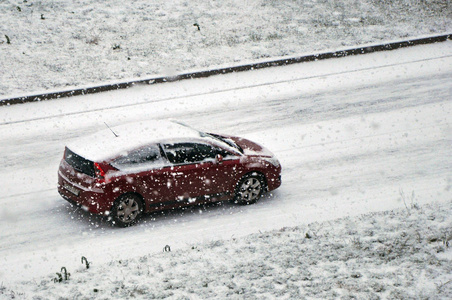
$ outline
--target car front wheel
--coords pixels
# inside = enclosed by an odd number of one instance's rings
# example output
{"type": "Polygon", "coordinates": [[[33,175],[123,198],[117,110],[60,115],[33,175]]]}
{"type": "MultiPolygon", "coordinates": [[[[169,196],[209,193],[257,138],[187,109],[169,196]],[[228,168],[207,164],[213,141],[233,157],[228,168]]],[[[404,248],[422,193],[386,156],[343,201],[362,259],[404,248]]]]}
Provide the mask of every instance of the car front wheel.
{"type": "Polygon", "coordinates": [[[117,226],[122,227],[127,227],[135,224],[142,212],[143,211],[142,202],[139,196],[131,194],[125,194],[118,198],[115,202],[112,209],[112,223],[117,226]]]}
{"type": "Polygon", "coordinates": [[[262,195],[264,191],[264,182],[263,177],[257,174],[251,174],[243,177],[239,182],[237,186],[235,194],[234,203],[242,204],[243,205],[255,203],[262,195]]]}

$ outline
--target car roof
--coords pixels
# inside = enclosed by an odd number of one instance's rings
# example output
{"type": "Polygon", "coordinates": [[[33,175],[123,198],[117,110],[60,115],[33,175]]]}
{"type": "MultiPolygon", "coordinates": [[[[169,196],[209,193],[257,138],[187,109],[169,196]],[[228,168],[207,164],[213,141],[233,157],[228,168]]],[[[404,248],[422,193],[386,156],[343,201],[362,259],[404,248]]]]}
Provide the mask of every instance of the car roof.
{"type": "Polygon", "coordinates": [[[153,120],[151,121],[145,121],[135,122],[104,129],[93,134],[82,137],[67,145],[70,150],[86,159],[98,162],[104,161],[126,153],[131,150],[150,144],[159,142],[163,140],[195,138],[201,138],[201,132],[180,123],[173,121],[153,120]]]}

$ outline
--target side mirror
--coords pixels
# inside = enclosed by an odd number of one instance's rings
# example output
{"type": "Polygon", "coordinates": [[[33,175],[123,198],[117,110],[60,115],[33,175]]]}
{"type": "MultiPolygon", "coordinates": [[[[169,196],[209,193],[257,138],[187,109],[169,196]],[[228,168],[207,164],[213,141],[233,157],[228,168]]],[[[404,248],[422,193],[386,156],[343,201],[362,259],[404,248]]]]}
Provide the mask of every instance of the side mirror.
{"type": "Polygon", "coordinates": [[[222,164],[223,162],[223,156],[221,154],[217,154],[216,157],[216,163],[218,164],[222,164]]]}

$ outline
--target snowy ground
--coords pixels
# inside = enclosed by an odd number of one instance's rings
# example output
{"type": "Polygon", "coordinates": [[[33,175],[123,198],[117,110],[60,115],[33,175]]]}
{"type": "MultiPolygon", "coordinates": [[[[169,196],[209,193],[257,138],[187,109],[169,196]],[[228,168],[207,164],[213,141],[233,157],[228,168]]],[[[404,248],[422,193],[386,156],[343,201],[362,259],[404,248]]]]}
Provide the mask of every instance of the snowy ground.
{"type": "Polygon", "coordinates": [[[0,6],[0,97],[14,96],[52,89],[93,84],[113,80],[148,77],[155,74],[171,75],[192,69],[205,69],[220,65],[240,64],[245,61],[310,52],[436,33],[450,32],[452,28],[452,9],[448,0],[403,0],[398,1],[350,0],[308,0],[286,1],[251,0],[246,1],[158,0],[153,1],[141,0],[129,1],[111,0],[101,5],[99,1],[45,0],[2,0],[0,6]]]}
{"type": "Polygon", "coordinates": [[[450,202],[452,198],[451,112],[452,46],[451,41],[442,43],[362,56],[343,58],[152,86],[139,86],[128,90],[0,108],[0,262],[0,296],[8,297],[11,291],[24,294],[25,299],[39,294],[44,298],[58,295],[91,297],[98,288],[99,298],[122,297],[148,291],[156,296],[193,297],[223,296],[229,293],[247,293],[271,297],[280,289],[289,299],[292,292],[319,297],[357,295],[361,297],[450,297],[450,249],[442,245],[442,235],[450,232],[450,202]],[[103,220],[72,208],[56,192],[56,171],[65,144],[76,138],[104,127],[103,121],[113,125],[148,119],[176,118],[200,129],[243,136],[261,142],[276,154],[283,166],[283,186],[254,205],[243,207],[229,203],[147,216],[135,227],[123,229],[112,228],[103,220]],[[73,274],[69,281],[58,285],[50,281],[63,265],[73,274]],[[139,273],[149,271],[160,273],[147,279],[150,285],[162,284],[152,292],[136,280],[139,273]],[[293,246],[294,251],[307,253],[323,264],[309,266],[306,273],[300,273],[311,261],[300,261],[302,254],[293,256],[288,249],[293,246]],[[90,269],[82,272],[79,260],[82,255],[94,263],[90,269]],[[294,264],[293,270],[277,254],[284,251],[294,264]],[[108,277],[97,285],[88,278],[99,279],[95,271],[108,277]],[[360,214],[399,209],[403,211],[360,216],[360,214]],[[166,245],[170,245],[173,252],[156,255],[166,245]],[[207,281],[214,270],[218,281],[207,281]],[[409,214],[405,206],[420,206],[409,214]],[[182,280],[195,278],[202,286],[182,280]],[[221,253],[227,253],[224,262],[218,262],[221,253]],[[233,268],[240,268],[244,273],[233,274],[233,268]],[[335,286],[327,291],[328,278],[335,286]],[[192,269],[205,271],[198,277],[192,269]],[[371,286],[362,283],[371,278],[371,286]],[[433,211],[425,204],[434,203],[433,211]],[[168,266],[176,269],[171,276],[168,266]],[[313,238],[304,239],[307,231],[313,238]],[[408,255],[392,257],[391,253],[408,255]],[[269,292],[267,283],[275,287],[269,292]],[[121,269],[123,262],[131,265],[121,269]],[[272,270],[278,275],[271,278],[272,270]],[[339,218],[346,220],[328,222],[339,218]]]}
{"type": "MultiPolygon", "coordinates": [[[[116,260],[98,265],[95,260],[89,261],[89,269],[80,260],[78,266],[70,271],[69,280],[55,283],[56,273],[32,282],[23,281],[21,290],[13,291],[0,286],[0,295],[6,298],[61,299],[165,299],[318,299],[450,299],[452,295],[452,201],[440,204],[417,206],[416,200],[410,196],[405,198],[406,207],[398,210],[364,215],[352,218],[346,218],[271,231],[227,240],[217,240],[207,243],[189,245],[180,249],[162,248],[163,253],[143,255],[137,258],[116,260]]],[[[67,261],[78,261],[81,257],[67,257],[67,261]]]]}

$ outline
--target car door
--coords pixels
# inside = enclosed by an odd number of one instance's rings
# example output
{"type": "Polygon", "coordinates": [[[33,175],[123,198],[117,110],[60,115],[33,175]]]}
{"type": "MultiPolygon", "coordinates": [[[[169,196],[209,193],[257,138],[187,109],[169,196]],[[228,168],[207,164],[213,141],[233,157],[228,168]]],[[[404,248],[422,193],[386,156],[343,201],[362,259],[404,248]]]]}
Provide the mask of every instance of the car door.
{"type": "Polygon", "coordinates": [[[208,157],[198,175],[203,179],[204,185],[204,192],[208,193],[212,198],[213,201],[227,198],[231,195],[238,180],[237,177],[237,167],[239,163],[239,157],[218,146],[206,145],[199,146],[200,157],[208,157]]]}
{"type": "Polygon", "coordinates": [[[166,163],[162,156],[159,146],[156,144],[152,144],[123,155],[112,162],[112,165],[123,173],[122,178],[131,191],[137,192],[144,197],[146,206],[145,210],[157,210],[165,207],[168,200],[172,200],[175,196],[168,179],[171,173],[169,166],[165,166],[166,163]]]}
{"type": "Polygon", "coordinates": [[[174,179],[173,188],[179,199],[184,199],[190,202],[203,202],[219,199],[226,194],[227,187],[230,186],[233,179],[234,167],[234,160],[224,160],[220,163],[215,159],[218,154],[226,154],[227,151],[211,145],[204,143],[182,142],[184,143],[168,143],[162,145],[167,158],[173,165],[173,169],[174,179]]]}

